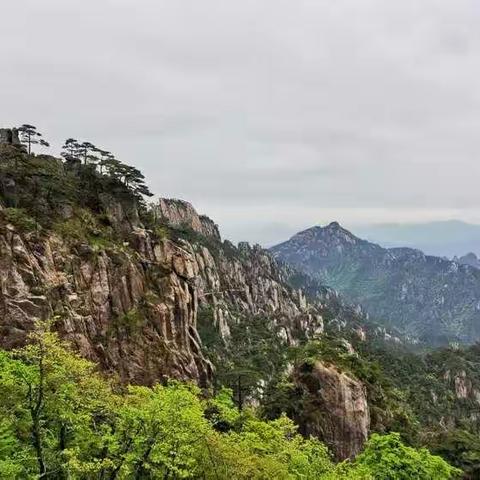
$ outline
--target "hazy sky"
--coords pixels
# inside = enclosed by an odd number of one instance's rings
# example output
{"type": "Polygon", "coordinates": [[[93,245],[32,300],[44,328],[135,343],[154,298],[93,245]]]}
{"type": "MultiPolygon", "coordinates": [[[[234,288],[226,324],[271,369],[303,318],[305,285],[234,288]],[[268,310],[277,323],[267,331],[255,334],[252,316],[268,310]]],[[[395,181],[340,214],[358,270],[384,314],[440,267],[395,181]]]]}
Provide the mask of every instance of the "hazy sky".
{"type": "Polygon", "coordinates": [[[14,0],[1,5],[0,54],[0,126],[35,123],[57,150],[67,136],[90,141],[115,153],[122,161],[141,167],[156,194],[187,199],[219,223],[226,237],[271,243],[310,225],[337,220],[347,225],[386,221],[413,221],[454,218],[480,222],[480,0],[14,0]]]}

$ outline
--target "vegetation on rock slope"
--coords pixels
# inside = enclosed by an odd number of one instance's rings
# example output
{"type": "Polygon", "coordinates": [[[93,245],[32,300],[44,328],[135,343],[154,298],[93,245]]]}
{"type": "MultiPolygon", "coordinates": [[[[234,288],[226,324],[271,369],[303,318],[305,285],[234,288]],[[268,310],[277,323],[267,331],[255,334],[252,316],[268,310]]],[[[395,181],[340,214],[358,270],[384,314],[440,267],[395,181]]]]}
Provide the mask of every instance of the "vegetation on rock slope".
{"type": "Polygon", "coordinates": [[[354,332],[324,334],[320,339],[293,347],[280,340],[275,325],[264,318],[248,319],[232,330],[230,340],[226,343],[211,326],[211,310],[206,310],[201,313],[199,327],[207,355],[216,367],[218,384],[231,388],[237,407],[249,402],[259,406],[259,411],[264,418],[275,419],[284,412],[302,428],[310,419],[307,414],[319,399],[304,387],[313,366],[317,360],[345,372],[365,384],[371,419],[371,431],[381,434],[399,432],[403,441],[418,448],[427,447],[464,471],[467,478],[477,478],[480,473],[480,443],[478,439],[479,430],[480,354],[478,346],[462,349],[441,348],[425,354],[412,353],[408,346],[390,343],[380,339],[361,340],[354,332]]]}

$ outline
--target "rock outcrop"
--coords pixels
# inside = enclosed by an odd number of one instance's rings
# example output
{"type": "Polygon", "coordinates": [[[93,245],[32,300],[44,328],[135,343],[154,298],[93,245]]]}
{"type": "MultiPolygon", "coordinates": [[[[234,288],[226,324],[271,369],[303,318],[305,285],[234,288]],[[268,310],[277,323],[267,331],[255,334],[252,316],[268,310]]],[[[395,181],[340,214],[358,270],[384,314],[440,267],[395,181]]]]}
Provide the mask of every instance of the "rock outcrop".
{"type": "Polygon", "coordinates": [[[366,391],[362,383],[346,373],[340,371],[333,365],[329,365],[318,361],[314,365],[304,364],[295,375],[295,381],[305,392],[304,409],[299,419],[300,428],[303,434],[317,436],[329,445],[338,460],[343,460],[354,456],[359,453],[368,436],[370,425],[370,417],[366,391]]]}
{"type": "MultiPolygon", "coordinates": [[[[105,370],[118,372],[124,381],[149,384],[167,377],[193,379],[205,385],[211,377],[211,367],[203,357],[196,327],[198,309],[202,306],[213,306],[215,324],[226,338],[229,332],[229,323],[236,321],[243,315],[265,315],[284,327],[285,336],[294,344],[299,335],[315,335],[323,332],[323,320],[320,309],[307,303],[301,292],[284,284],[281,270],[269,253],[259,247],[242,246],[238,249],[228,242],[216,241],[214,250],[201,243],[178,239],[158,238],[140,226],[134,226],[120,245],[100,249],[87,243],[69,242],[57,234],[23,234],[5,220],[0,220],[0,345],[11,348],[21,345],[37,320],[57,316],[57,327],[64,337],[72,341],[83,355],[99,363],[105,370]]],[[[108,210],[110,221],[130,225],[125,219],[125,209],[120,206],[108,210]]]]}
{"type": "Polygon", "coordinates": [[[9,225],[4,223],[0,229],[0,334],[2,347],[12,348],[21,345],[36,320],[56,317],[56,327],[64,337],[72,342],[84,356],[98,362],[105,370],[118,373],[124,381],[149,384],[167,377],[196,380],[202,384],[208,383],[212,369],[202,355],[195,323],[198,305],[198,296],[191,284],[194,274],[191,270],[192,257],[168,240],[154,246],[147,236],[138,231],[137,240],[141,244],[141,255],[128,249],[97,251],[85,243],[71,247],[55,234],[43,238],[25,238],[9,225]]]}
{"type": "Polygon", "coordinates": [[[159,221],[163,222],[175,227],[187,227],[198,233],[207,237],[211,237],[220,241],[220,235],[218,227],[210,218],[204,215],[199,215],[190,203],[182,200],[174,199],[161,198],[156,206],[154,210],[159,221]]]}
{"type": "Polygon", "coordinates": [[[448,369],[443,373],[443,379],[449,388],[454,394],[457,400],[469,400],[470,402],[480,404],[480,392],[478,389],[478,379],[473,380],[477,375],[469,373],[464,369],[460,369],[456,371],[452,371],[448,369]]]}
{"type": "Polygon", "coordinates": [[[0,128],[0,144],[15,145],[21,145],[21,143],[19,139],[18,130],[14,128],[13,129],[9,128],[0,128]]]}

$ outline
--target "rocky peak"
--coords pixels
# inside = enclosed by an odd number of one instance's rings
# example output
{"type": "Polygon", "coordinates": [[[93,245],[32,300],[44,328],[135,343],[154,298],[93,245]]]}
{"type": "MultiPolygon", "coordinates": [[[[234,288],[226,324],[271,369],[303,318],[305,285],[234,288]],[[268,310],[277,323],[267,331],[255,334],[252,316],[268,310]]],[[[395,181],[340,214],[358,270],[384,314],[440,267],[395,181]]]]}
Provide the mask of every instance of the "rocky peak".
{"type": "Polygon", "coordinates": [[[338,240],[350,243],[355,243],[360,240],[349,231],[341,226],[338,222],[334,221],[329,224],[322,229],[324,234],[333,237],[337,238],[338,240]]]}
{"type": "Polygon", "coordinates": [[[480,304],[478,300],[478,292],[480,288],[480,272],[478,268],[472,268],[471,264],[479,261],[473,254],[455,261],[424,255],[421,251],[409,248],[384,248],[355,236],[335,222],[323,227],[314,227],[299,233],[287,241],[272,248],[275,258],[282,260],[304,273],[337,290],[354,302],[362,304],[372,317],[393,324],[407,334],[422,339],[431,344],[447,344],[452,341],[471,343],[480,339],[480,304]]]}
{"type": "Polygon", "coordinates": [[[350,232],[344,228],[337,222],[332,222],[324,227],[320,226],[316,226],[303,231],[292,237],[290,241],[294,241],[298,240],[303,242],[307,241],[313,244],[345,245],[354,244],[361,241],[350,232]]]}
{"type": "Polygon", "coordinates": [[[334,221],[323,227],[324,230],[333,231],[333,232],[337,231],[341,231],[348,232],[344,229],[343,229],[339,223],[340,222],[334,221]]]}
{"type": "MultiPolygon", "coordinates": [[[[275,257],[297,266],[304,260],[309,263],[314,256],[327,257],[333,250],[339,255],[351,250],[358,245],[367,243],[356,237],[337,222],[333,222],[323,227],[321,226],[315,226],[300,232],[295,235],[287,241],[276,246],[272,247],[271,251],[275,257]]],[[[313,272],[305,272],[310,274],[313,272]]]]}
{"type": "Polygon", "coordinates": [[[155,207],[155,211],[158,221],[166,223],[173,227],[186,227],[191,229],[198,233],[207,237],[211,237],[217,240],[221,239],[218,227],[210,218],[204,215],[199,215],[191,204],[185,201],[177,199],[173,199],[161,198],[155,207]]]}

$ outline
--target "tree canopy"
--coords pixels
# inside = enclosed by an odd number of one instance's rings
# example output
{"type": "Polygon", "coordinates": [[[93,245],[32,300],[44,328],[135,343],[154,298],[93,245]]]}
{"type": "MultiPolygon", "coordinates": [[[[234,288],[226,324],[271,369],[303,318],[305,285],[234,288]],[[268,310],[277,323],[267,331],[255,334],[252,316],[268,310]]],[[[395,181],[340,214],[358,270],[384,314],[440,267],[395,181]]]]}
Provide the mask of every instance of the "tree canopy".
{"type": "Polygon", "coordinates": [[[24,210],[39,224],[48,226],[69,207],[86,208],[96,213],[102,214],[110,197],[131,209],[143,211],[146,209],[145,198],[152,196],[145,182],[145,178],[139,169],[121,162],[111,152],[97,147],[90,142],[80,142],[74,138],[68,138],[64,143],[62,150],[63,161],[50,155],[32,154],[33,145],[47,145],[34,125],[24,124],[19,130],[25,149],[12,145],[0,145],[0,197],[5,207],[24,210]]]}
{"type": "Polygon", "coordinates": [[[37,131],[37,127],[29,124],[23,124],[18,130],[20,137],[21,142],[27,147],[28,154],[32,154],[32,146],[37,144],[44,147],[50,147],[49,143],[44,139],[42,134],[37,131]]]}
{"type": "Polygon", "coordinates": [[[405,479],[446,480],[453,478],[458,472],[444,461],[425,450],[417,450],[403,445],[397,433],[383,436],[374,435],[355,461],[334,465],[325,445],[313,438],[305,438],[299,435],[293,422],[283,415],[272,421],[261,420],[251,408],[240,412],[234,404],[229,390],[221,389],[216,396],[204,395],[195,385],[176,382],[150,387],[122,386],[96,372],[95,365],[76,354],[50,330],[48,323],[40,323],[30,337],[28,345],[12,352],[0,351],[0,388],[2,392],[0,407],[0,477],[7,480],[48,478],[77,480],[124,479],[223,479],[253,480],[280,479],[325,480],[342,479],[401,480],[405,479]]]}

